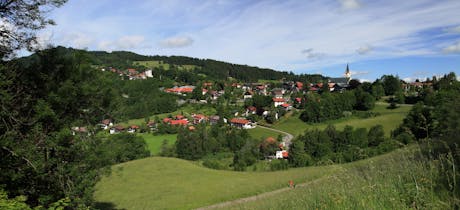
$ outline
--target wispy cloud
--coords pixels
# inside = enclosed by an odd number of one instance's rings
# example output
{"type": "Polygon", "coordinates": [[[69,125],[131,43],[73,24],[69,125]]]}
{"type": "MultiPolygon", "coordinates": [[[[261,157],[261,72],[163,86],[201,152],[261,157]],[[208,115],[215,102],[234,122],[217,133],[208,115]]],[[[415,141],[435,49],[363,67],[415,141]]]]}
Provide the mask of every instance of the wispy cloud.
{"type": "Polygon", "coordinates": [[[342,7],[342,9],[347,10],[351,10],[360,8],[363,5],[357,0],[338,0],[342,7]]]}
{"type": "Polygon", "coordinates": [[[373,50],[372,46],[368,45],[364,45],[366,46],[363,46],[357,49],[356,52],[361,55],[367,54],[369,53],[373,50]]]}
{"type": "Polygon", "coordinates": [[[113,41],[104,40],[99,42],[98,45],[98,49],[103,50],[111,51],[114,50],[133,50],[145,48],[150,46],[146,41],[144,36],[138,35],[131,35],[127,36],[123,36],[113,41]]]}
{"type": "Polygon", "coordinates": [[[351,73],[354,77],[355,76],[367,75],[371,72],[367,71],[351,71],[351,73]]]}
{"type": "Polygon", "coordinates": [[[160,46],[164,47],[165,48],[180,48],[189,46],[193,44],[193,39],[189,37],[173,37],[171,38],[165,39],[160,42],[160,46]]]}
{"type": "Polygon", "coordinates": [[[305,49],[300,52],[305,55],[307,58],[311,59],[320,58],[324,56],[324,54],[323,53],[319,53],[313,52],[315,51],[311,48],[307,49],[305,49]]]}
{"type": "Polygon", "coordinates": [[[448,54],[453,53],[460,53],[460,41],[456,43],[446,47],[443,50],[443,52],[448,54]]]}
{"type": "Polygon", "coordinates": [[[460,34],[460,26],[455,26],[457,27],[450,27],[444,30],[446,31],[446,32],[454,34],[460,34]]]}

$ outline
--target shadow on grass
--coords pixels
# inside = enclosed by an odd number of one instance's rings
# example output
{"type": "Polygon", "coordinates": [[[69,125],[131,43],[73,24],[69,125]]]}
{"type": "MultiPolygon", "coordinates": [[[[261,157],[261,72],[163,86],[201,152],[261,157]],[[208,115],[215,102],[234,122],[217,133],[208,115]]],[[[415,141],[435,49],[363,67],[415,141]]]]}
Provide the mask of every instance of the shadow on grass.
{"type": "Polygon", "coordinates": [[[108,202],[96,202],[95,204],[95,208],[99,210],[127,210],[125,209],[117,209],[115,205],[115,204],[108,202]]]}

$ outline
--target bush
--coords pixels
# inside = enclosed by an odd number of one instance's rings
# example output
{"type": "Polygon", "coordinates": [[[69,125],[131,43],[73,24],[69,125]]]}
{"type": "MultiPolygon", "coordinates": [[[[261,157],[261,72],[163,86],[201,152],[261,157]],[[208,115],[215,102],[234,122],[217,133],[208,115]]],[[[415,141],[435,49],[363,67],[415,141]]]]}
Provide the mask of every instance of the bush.
{"type": "Polygon", "coordinates": [[[289,167],[289,165],[287,161],[283,159],[275,159],[270,162],[270,170],[272,171],[283,170],[287,170],[289,167]]]}

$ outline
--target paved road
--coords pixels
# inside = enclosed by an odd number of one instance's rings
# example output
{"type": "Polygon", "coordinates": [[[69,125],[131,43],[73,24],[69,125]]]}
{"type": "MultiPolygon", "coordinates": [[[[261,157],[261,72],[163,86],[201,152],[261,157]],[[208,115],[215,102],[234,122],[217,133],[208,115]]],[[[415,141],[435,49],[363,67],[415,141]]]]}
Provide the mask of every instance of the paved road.
{"type": "Polygon", "coordinates": [[[293,135],[289,133],[279,130],[263,126],[259,125],[257,125],[258,127],[269,130],[284,134],[283,138],[282,139],[282,140],[284,143],[287,149],[289,149],[289,147],[293,138],[293,135]]]}

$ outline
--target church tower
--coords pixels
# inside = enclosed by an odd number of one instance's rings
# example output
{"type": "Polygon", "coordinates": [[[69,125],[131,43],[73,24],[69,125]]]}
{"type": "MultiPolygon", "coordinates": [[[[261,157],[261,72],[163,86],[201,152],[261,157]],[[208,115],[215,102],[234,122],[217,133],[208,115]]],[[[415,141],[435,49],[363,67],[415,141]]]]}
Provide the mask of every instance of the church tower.
{"type": "Polygon", "coordinates": [[[350,73],[348,62],[347,65],[346,69],[345,74],[344,73],[346,80],[347,78],[347,84],[351,79],[351,71],[350,73]]]}

